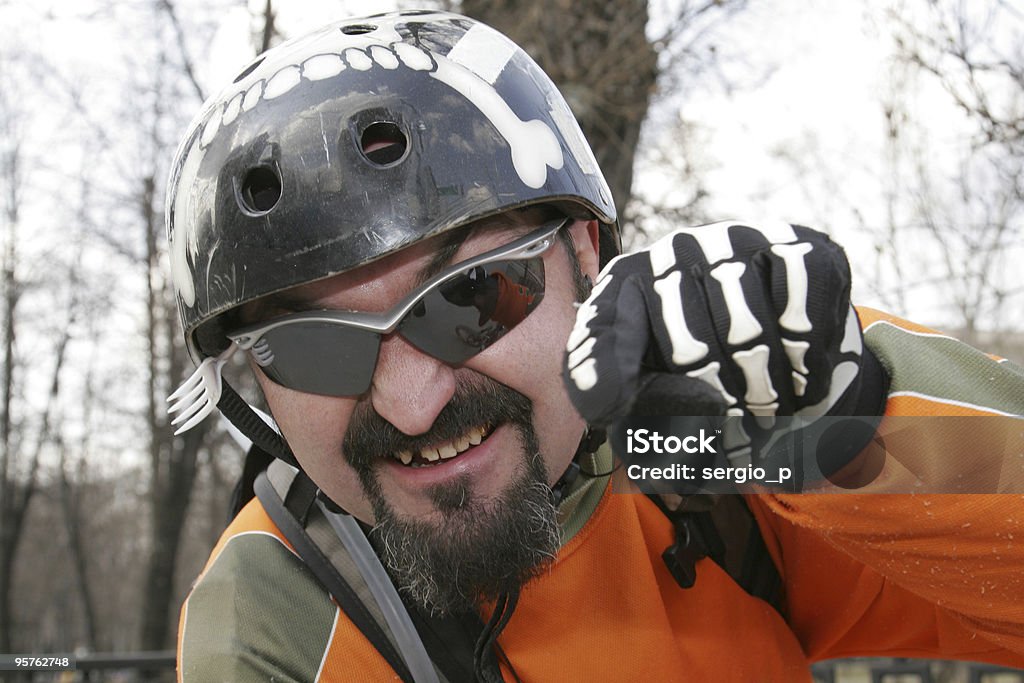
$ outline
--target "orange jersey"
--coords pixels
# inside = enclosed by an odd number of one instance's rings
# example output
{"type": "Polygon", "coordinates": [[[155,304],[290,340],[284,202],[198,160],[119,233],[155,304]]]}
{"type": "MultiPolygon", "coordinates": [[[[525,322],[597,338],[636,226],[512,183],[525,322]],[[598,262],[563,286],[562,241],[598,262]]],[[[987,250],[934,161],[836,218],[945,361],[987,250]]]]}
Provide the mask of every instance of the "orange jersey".
{"type": "MultiPolygon", "coordinates": [[[[673,541],[673,524],[647,497],[605,492],[547,572],[524,587],[517,607],[499,641],[521,681],[810,681],[809,661],[855,655],[958,658],[1024,667],[1024,496],[1013,494],[971,495],[750,495],[746,497],[786,587],[785,616],[743,590],[711,559],[698,561],[695,587],[680,589],[660,556],[673,541]]],[[[179,680],[390,681],[397,676],[307,570],[255,500],[228,528],[183,608],[179,632],[179,680]]],[[[886,416],[942,413],[950,415],[1012,414],[1024,400],[1024,373],[1011,364],[987,358],[947,338],[871,311],[860,311],[867,341],[892,379],[886,416]],[[943,357],[945,377],[954,364],[983,368],[971,387],[955,382],[948,397],[942,383],[904,371],[931,356],[943,357]]],[[[968,438],[944,441],[934,458],[974,458],[968,438]]]]}

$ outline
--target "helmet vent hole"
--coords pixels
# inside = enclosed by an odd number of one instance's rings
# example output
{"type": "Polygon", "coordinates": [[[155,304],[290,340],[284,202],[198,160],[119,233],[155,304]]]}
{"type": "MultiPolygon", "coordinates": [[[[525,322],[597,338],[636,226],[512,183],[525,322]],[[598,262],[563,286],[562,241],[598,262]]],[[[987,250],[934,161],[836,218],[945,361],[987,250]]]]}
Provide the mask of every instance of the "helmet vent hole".
{"type": "Polygon", "coordinates": [[[274,170],[265,166],[259,166],[249,170],[240,186],[239,199],[243,209],[251,214],[265,214],[275,207],[280,199],[282,192],[282,187],[280,179],[274,170]]]}
{"type": "Polygon", "coordinates": [[[264,59],[263,56],[255,61],[247,67],[234,79],[233,83],[237,83],[247,77],[263,63],[264,59]]]}
{"type": "Polygon", "coordinates": [[[365,158],[375,165],[380,166],[386,166],[397,162],[404,157],[408,146],[407,139],[404,133],[398,125],[388,122],[377,122],[368,126],[363,132],[360,140],[361,150],[365,158]]]}
{"type": "Polygon", "coordinates": [[[372,32],[378,28],[374,25],[366,24],[355,24],[341,27],[341,32],[347,35],[360,35],[372,32]]]}

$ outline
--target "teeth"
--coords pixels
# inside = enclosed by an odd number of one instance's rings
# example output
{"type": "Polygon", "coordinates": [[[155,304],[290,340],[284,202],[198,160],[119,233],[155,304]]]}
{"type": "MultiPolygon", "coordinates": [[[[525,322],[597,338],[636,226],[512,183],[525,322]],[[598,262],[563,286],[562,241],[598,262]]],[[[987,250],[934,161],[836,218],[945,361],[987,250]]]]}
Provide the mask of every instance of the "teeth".
{"type": "Polygon", "coordinates": [[[476,445],[480,444],[488,431],[488,427],[478,427],[469,430],[467,434],[447,443],[434,448],[424,448],[416,455],[409,451],[403,451],[393,454],[395,458],[407,466],[424,466],[423,463],[434,463],[444,459],[450,459],[476,445]]]}

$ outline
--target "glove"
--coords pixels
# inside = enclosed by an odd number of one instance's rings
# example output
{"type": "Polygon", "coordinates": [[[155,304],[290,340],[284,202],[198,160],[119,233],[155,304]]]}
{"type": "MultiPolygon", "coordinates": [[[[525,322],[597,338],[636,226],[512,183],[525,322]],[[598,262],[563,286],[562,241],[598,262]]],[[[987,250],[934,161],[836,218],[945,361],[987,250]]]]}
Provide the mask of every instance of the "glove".
{"type": "MultiPolygon", "coordinates": [[[[570,397],[580,414],[592,425],[607,426],[633,414],[725,415],[737,418],[723,436],[728,452],[756,458],[760,447],[778,442],[778,430],[806,426],[810,419],[828,415],[880,415],[884,408],[886,375],[864,346],[859,321],[850,301],[850,269],[843,250],[821,232],[779,222],[749,223],[724,222],[676,231],[642,251],[616,258],[605,267],[588,299],[579,307],[576,323],[568,341],[564,376],[570,397]],[[796,416],[802,420],[782,419],[778,416],[796,416]]],[[[844,466],[873,435],[873,428],[820,467],[825,475],[844,466]]]]}

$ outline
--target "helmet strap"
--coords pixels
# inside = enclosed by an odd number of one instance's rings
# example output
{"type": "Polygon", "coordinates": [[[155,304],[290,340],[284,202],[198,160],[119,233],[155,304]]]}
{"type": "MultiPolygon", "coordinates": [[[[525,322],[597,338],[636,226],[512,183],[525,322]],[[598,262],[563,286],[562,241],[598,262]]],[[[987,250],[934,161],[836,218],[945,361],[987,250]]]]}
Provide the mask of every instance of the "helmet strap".
{"type": "Polygon", "coordinates": [[[566,492],[577,478],[581,470],[580,461],[584,456],[589,456],[596,452],[606,439],[606,431],[602,429],[588,426],[581,439],[580,443],[572,460],[567,468],[551,488],[552,500],[556,507],[560,504],[566,492]]]}
{"type": "Polygon", "coordinates": [[[267,453],[282,460],[292,466],[301,469],[294,455],[282,436],[270,427],[237,393],[228,383],[224,382],[222,386],[222,394],[217,406],[221,413],[226,417],[255,445],[267,453]]]}

